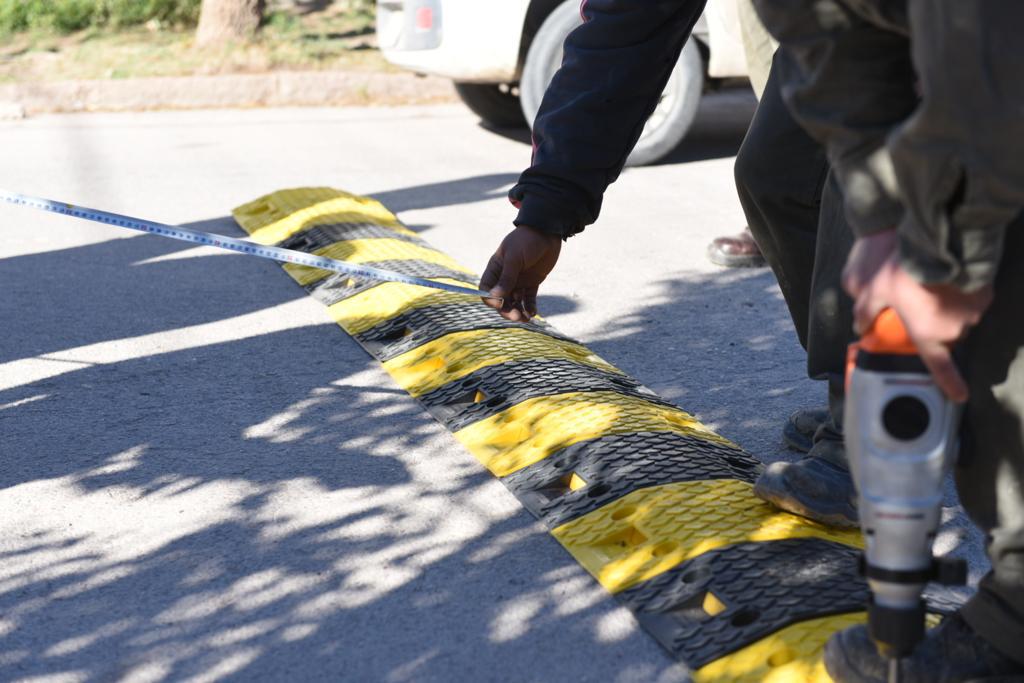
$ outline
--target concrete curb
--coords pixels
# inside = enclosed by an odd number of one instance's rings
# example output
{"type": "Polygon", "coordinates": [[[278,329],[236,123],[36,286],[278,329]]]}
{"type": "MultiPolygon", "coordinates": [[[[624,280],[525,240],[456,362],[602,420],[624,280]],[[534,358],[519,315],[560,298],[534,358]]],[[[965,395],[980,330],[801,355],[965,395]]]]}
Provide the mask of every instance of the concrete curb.
{"type": "Polygon", "coordinates": [[[22,83],[0,86],[0,118],[19,118],[30,114],[88,111],[135,111],[165,109],[231,108],[273,106],[317,106],[422,104],[454,101],[456,96],[450,80],[433,77],[421,77],[407,73],[343,72],[318,71],[296,72],[283,71],[266,74],[258,74],[71,81],[39,83],[22,83]]]}

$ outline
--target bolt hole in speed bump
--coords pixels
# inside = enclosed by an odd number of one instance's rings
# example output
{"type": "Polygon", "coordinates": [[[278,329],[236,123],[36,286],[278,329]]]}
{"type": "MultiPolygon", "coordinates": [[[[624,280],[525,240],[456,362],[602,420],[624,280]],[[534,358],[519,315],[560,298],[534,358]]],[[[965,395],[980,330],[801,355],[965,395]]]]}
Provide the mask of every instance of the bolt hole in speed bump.
{"type": "MultiPolygon", "coordinates": [[[[437,419],[540,520],[577,561],[636,615],[638,622],[702,683],[828,681],[820,660],[824,642],[835,631],[865,620],[866,585],[855,572],[859,532],[833,530],[776,510],[751,495],[760,464],[747,453],[542,320],[510,324],[476,297],[397,282],[380,282],[288,263],[283,270],[326,306],[330,316],[384,366],[393,379],[437,419]]],[[[376,267],[452,285],[475,288],[476,275],[411,232],[378,201],[328,188],[302,188],[275,192],[234,210],[235,219],[254,241],[376,267]]],[[[958,601],[943,595],[926,595],[932,613],[954,610],[958,601]]]]}

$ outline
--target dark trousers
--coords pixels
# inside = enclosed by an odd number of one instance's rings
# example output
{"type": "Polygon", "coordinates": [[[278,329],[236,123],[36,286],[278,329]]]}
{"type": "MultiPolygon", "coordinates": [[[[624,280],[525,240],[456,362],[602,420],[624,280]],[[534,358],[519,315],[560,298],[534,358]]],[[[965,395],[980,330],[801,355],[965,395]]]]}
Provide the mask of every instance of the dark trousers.
{"type": "Polygon", "coordinates": [[[807,367],[810,378],[828,380],[831,418],[814,440],[832,442],[816,446],[816,453],[845,464],[841,441],[843,383],[846,347],[854,338],[852,330],[852,301],[841,288],[840,276],[853,242],[852,232],[844,218],[841,192],[829,169],[824,149],[800,127],[782,100],[777,70],[773,64],[764,93],[737,158],[735,172],[738,193],[750,230],[775,274],[792,317],[800,343],[807,352],[807,367]]]}
{"type": "MultiPolygon", "coordinates": [[[[742,205],[753,234],[778,279],[802,346],[806,349],[809,377],[829,380],[830,406],[836,423],[819,430],[814,448],[834,457],[842,448],[818,448],[841,438],[842,383],[846,346],[853,339],[851,301],[841,289],[840,276],[854,238],[843,214],[841,192],[829,172],[824,150],[799,127],[782,100],[774,66],[763,96],[736,162],[736,179],[742,205]]],[[[957,488],[964,507],[975,523],[986,533],[993,570],[982,579],[979,590],[962,612],[974,630],[1010,657],[1024,662],[1024,307],[1024,218],[1010,227],[993,305],[965,342],[965,366],[971,397],[965,412],[961,454],[956,471],[957,488]]]]}
{"type": "Polygon", "coordinates": [[[988,552],[994,570],[982,579],[979,591],[964,609],[964,617],[975,630],[1009,656],[1024,663],[1024,307],[1024,217],[1008,227],[1002,262],[996,282],[994,302],[978,326],[971,331],[965,343],[965,370],[971,396],[965,410],[961,452],[955,472],[958,492],[963,505],[974,522],[985,532],[988,552]]]}

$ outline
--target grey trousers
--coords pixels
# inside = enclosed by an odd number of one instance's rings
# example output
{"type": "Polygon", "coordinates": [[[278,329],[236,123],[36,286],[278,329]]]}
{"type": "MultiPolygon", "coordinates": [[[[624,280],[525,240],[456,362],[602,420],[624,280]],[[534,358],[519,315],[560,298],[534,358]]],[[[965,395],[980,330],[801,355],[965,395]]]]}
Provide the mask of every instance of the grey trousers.
{"type": "MultiPolygon", "coordinates": [[[[828,380],[835,424],[818,431],[815,448],[823,441],[841,440],[842,381],[846,346],[853,339],[851,301],[841,290],[840,275],[852,244],[852,233],[843,215],[841,192],[830,174],[824,150],[802,130],[783,103],[774,67],[736,163],[736,179],[741,202],[752,232],[777,277],[802,345],[807,351],[808,376],[828,380]]],[[[965,510],[987,536],[988,553],[993,567],[962,614],[975,631],[1008,656],[1024,663],[1024,221],[1022,217],[1009,229],[993,305],[965,342],[965,371],[972,395],[965,412],[961,454],[956,471],[957,489],[965,510]]]]}

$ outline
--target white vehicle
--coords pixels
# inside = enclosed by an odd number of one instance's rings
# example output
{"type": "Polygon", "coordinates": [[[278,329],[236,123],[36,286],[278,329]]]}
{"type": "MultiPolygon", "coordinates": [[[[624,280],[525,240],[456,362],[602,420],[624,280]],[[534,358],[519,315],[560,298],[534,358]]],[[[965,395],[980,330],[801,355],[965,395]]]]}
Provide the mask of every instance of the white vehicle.
{"type": "MultiPolygon", "coordinates": [[[[465,104],[488,124],[502,127],[532,124],[544,93],[562,59],[563,44],[567,34],[581,23],[580,0],[377,0],[377,28],[379,45],[386,59],[412,71],[451,78],[465,104]]],[[[735,0],[711,0],[682,53],[656,110],[652,115],[628,162],[633,165],[652,163],[672,151],[685,136],[692,123],[708,77],[715,79],[746,77],[747,69],[736,16],[735,0]]]]}

